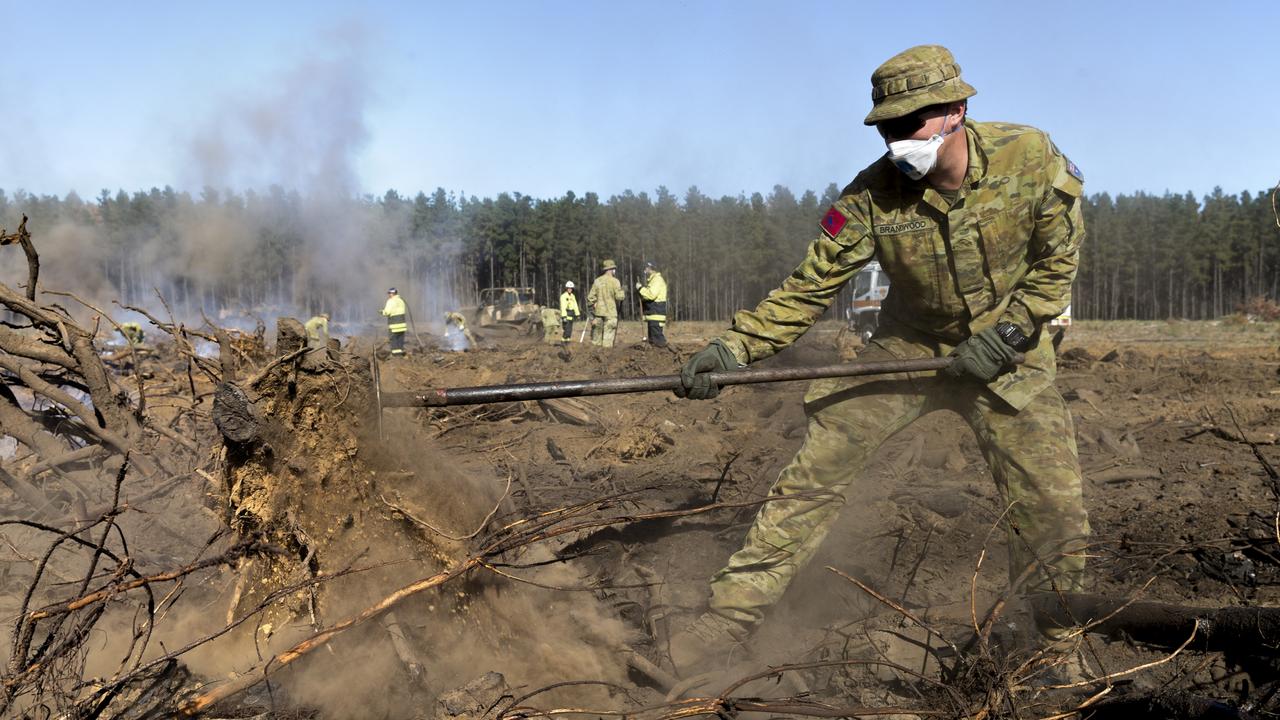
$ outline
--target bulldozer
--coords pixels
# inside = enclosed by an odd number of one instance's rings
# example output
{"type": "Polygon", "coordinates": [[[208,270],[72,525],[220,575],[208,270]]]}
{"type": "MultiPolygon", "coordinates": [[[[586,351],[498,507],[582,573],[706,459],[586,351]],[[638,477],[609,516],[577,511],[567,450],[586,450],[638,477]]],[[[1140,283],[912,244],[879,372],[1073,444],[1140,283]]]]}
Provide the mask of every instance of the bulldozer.
{"type": "Polygon", "coordinates": [[[467,317],[471,318],[475,326],[481,328],[490,328],[513,327],[528,328],[532,322],[538,321],[541,306],[535,302],[535,290],[531,287],[501,287],[481,289],[479,293],[479,304],[463,313],[467,317]]]}

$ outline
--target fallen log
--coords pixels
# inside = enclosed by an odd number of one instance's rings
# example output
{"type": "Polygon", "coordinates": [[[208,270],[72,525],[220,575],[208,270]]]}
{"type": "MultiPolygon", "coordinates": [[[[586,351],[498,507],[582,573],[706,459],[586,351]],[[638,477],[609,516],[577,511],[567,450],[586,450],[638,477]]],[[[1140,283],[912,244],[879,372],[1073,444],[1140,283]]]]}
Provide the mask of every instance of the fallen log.
{"type": "Polygon", "coordinates": [[[1187,641],[1194,630],[1196,636],[1190,647],[1201,650],[1222,650],[1264,657],[1280,657],[1280,607],[1196,607],[1082,594],[1042,594],[1031,597],[1031,605],[1040,618],[1060,627],[1085,626],[1088,632],[1115,638],[1125,638],[1163,648],[1177,648],[1187,641]]]}

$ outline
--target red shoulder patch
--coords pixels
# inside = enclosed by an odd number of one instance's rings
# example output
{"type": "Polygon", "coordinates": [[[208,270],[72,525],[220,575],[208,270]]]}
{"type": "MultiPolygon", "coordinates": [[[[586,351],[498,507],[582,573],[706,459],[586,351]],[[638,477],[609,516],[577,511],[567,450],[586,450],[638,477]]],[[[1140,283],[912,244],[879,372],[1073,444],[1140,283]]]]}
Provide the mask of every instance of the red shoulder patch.
{"type": "Polygon", "coordinates": [[[820,225],[824,233],[830,237],[835,238],[843,228],[847,222],[846,216],[837,210],[835,206],[832,206],[821,221],[820,225]]]}

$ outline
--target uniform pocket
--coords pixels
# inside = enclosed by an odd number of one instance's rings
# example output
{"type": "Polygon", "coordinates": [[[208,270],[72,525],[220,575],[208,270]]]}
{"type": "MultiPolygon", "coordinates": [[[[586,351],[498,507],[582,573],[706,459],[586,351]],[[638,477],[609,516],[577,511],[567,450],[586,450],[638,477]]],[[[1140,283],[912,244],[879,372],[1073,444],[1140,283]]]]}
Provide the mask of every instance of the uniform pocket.
{"type": "Polygon", "coordinates": [[[1026,242],[1016,242],[1007,223],[1002,223],[998,216],[980,221],[979,230],[987,265],[987,272],[998,296],[1005,296],[1026,273],[1026,242]]]}
{"type": "Polygon", "coordinates": [[[906,300],[912,306],[938,308],[942,303],[942,281],[950,275],[946,268],[947,258],[941,239],[935,228],[926,231],[907,233],[891,236],[883,241],[885,264],[893,283],[892,289],[895,295],[906,300]]]}

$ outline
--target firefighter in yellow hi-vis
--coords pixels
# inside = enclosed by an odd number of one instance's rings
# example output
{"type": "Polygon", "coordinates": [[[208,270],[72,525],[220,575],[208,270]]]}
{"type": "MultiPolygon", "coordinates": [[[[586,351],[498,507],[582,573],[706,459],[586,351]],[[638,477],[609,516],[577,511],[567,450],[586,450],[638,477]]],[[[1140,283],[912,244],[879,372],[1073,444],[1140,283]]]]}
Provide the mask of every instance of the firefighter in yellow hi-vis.
{"type": "Polygon", "coordinates": [[[328,346],[329,334],[329,317],[328,313],[321,313],[307,320],[304,324],[307,336],[307,346],[310,348],[325,348],[328,346]]]}
{"type": "Polygon", "coordinates": [[[564,290],[560,296],[560,316],[563,328],[562,341],[567,342],[571,341],[574,322],[581,318],[581,314],[574,290],[574,282],[566,281],[564,285],[564,290]]]}
{"type": "Polygon", "coordinates": [[[668,294],[666,282],[652,261],[645,263],[644,273],[645,279],[643,283],[636,283],[636,288],[641,299],[642,313],[647,326],[647,341],[657,347],[666,347],[667,343],[663,330],[667,320],[667,304],[668,294]]]}
{"type": "Polygon", "coordinates": [[[399,295],[396,288],[392,287],[388,291],[388,297],[381,314],[387,318],[391,352],[392,356],[404,356],[404,350],[405,334],[408,328],[406,320],[407,308],[405,302],[399,295]]]}

